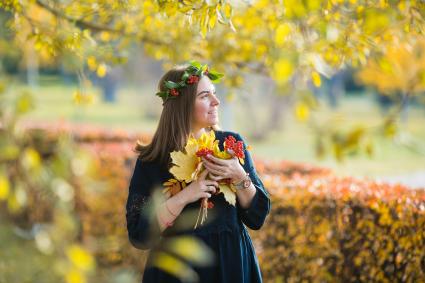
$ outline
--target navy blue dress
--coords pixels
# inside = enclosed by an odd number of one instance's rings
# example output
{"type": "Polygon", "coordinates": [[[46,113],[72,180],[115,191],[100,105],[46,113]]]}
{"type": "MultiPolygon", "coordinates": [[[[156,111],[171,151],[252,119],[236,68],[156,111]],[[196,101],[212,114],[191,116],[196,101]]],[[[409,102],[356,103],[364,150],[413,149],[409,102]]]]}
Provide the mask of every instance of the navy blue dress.
{"type": "MultiPolygon", "coordinates": [[[[200,282],[223,283],[253,283],[262,282],[261,272],[251,239],[246,228],[257,230],[261,228],[271,208],[269,195],[257,174],[251,157],[244,141],[245,162],[243,168],[249,175],[256,189],[256,193],[248,209],[242,209],[236,201],[236,207],[229,204],[225,201],[223,194],[213,195],[210,199],[214,204],[213,208],[208,210],[208,221],[195,229],[178,230],[173,227],[179,227],[178,223],[182,215],[197,215],[200,205],[200,200],[187,205],[171,227],[166,228],[161,234],[157,219],[147,214],[153,189],[162,189],[162,183],[173,177],[166,168],[162,168],[157,162],[143,162],[138,159],[136,163],[129,187],[129,193],[126,208],[127,229],[130,242],[137,248],[144,250],[151,249],[143,276],[143,283],[156,283],[161,282],[172,283],[181,281],[169,274],[155,267],[149,266],[150,256],[155,247],[160,247],[163,239],[177,235],[190,235],[199,239],[214,251],[215,255],[214,264],[207,267],[192,267],[198,274],[200,282]]],[[[237,141],[243,140],[239,134],[226,131],[215,131],[216,137],[219,141],[219,146],[222,151],[224,139],[229,135],[233,135],[237,141]]],[[[184,221],[191,221],[193,227],[196,221],[196,217],[191,220],[184,216],[184,221]]]]}

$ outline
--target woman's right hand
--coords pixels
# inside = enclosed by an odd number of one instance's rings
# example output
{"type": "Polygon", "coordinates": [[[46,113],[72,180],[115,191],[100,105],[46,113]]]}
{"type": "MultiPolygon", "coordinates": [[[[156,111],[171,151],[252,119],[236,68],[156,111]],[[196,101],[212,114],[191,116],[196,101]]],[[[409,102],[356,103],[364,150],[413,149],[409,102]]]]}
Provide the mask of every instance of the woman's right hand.
{"type": "Polygon", "coordinates": [[[182,190],[180,193],[185,205],[196,201],[202,198],[210,198],[212,194],[216,192],[218,187],[219,187],[218,182],[211,180],[206,180],[206,176],[208,175],[209,171],[205,169],[202,173],[201,173],[196,181],[191,182],[191,184],[182,190]]]}

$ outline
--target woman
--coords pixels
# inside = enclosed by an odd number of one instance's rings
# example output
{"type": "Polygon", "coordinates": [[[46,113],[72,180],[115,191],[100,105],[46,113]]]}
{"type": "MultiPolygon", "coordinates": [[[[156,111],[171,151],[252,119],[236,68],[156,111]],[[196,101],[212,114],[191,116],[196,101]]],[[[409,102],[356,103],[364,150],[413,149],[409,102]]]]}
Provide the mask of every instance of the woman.
{"type": "MultiPolygon", "coordinates": [[[[237,158],[225,160],[210,156],[201,160],[206,169],[197,180],[190,183],[183,189],[156,208],[154,218],[148,216],[147,208],[152,200],[153,191],[161,186],[164,182],[173,177],[169,171],[171,165],[170,152],[183,150],[190,134],[197,138],[207,131],[214,131],[222,151],[225,137],[231,135],[238,141],[244,141],[238,133],[218,130],[218,108],[220,104],[212,82],[218,77],[209,70],[192,63],[191,65],[177,66],[166,73],[159,82],[157,95],[163,99],[163,108],[158,127],[149,146],[139,144],[135,147],[139,154],[130,183],[127,204],[127,227],[130,242],[138,249],[150,249],[160,246],[163,239],[177,235],[191,235],[205,243],[215,254],[213,266],[194,268],[201,282],[262,282],[261,273],[252,243],[246,227],[255,230],[260,229],[271,208],[269,196],[257,174],[251,157],[244,144],[243,149],[245,156],[244,166],[240,164],[237,158]],[[194,229],[177,229],[179,221],[195,223],[194,214],[187,213],[187,217],[182,216],[185,212],[198,211],[203,198],[207,198],[215,204],[211,210],[213,217],[208,216],[208,222],[194,229]],[[218,180],[230,179],[237,189],[236,194],[236,206],[228,205],[222,194],[218,194],[218,180]]],[[[178,279],[157,268],[147,264],[143,277],[143,282],[180,282],[178,279]]]]}

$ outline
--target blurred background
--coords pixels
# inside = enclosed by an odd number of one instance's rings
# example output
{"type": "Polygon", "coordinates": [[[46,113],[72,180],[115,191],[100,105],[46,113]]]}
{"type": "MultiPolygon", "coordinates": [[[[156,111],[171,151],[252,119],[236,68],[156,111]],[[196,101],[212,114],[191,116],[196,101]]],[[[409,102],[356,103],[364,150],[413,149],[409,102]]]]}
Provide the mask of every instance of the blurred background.
{"type": "MultiPolygon", "coordinates": [[[[381,93],[376,89],[359,81],[356,76],[360,71],[358,67],[340,70],[328,78],[320,76],[321,84],[317,87],[311,84],[304,95],[318,105],[313,109],[297,102],[297,90],[277,91],[275,84],[269,77],[256,74],[237,74],[243,83],[234,90],[219,84],[217,88],[221,103],[220,110],[220,126],[224,129],[239,132],[246,137],[253,149],[252,153],[259,158],[270,160],[292,160],[332,168],[337,174],[372,178],[390,182],[399,182],[414,187],[423,187],[425,183],[425,145],[424,141],[425,129],[425,111],[422,96],[414,97],[407,102],[400,114],[396,133],[370,138],[365,146],[370,146],[368,150],[350,149],[342,161],[336,158],[332,146],[323,145],[324,152],[318,152],[318,135],[306,120],[311,119],[322,127],[331,125],[339,129],[377,127],[399,103],[397,96],[386,95],[381,93]]],[[[16,93],[24,90],[37,94],[34,98],[35,109],[22,120],[29,123],[65,123],[91,125],[106,129],[124,130],[135,133],[153,133],[156,128],[162,108],[161,99],[155,95],[158,81],[164,72],[163,62],[148,57],[141,47],[133,50],[129,57],[131,61],[118,66],[109,67],[106,75],[100,78],[94,73],[87,71],[89,85],[84,87],[85,96],[78,97],[81,87],[77,75],[64,70],[62,65],[44,66],[40,63],[35,70],[27,69],[20,57],[7,61],[3,65],[3,71],[12,79],[7,81],[7,91],[16,93]]],[[[41,60],[34,54],[34,60],[41,60]]]]}
{"type": "MultiPolygon", "coordinates": [[[[132,150],[137,140],[149,141],[156,128],[162,110],[161,99],[155,95],[159,78],[170,66],[197,59],[226,75],[216,89],[220,102],[220,125],[222,129],[239,132],[249,144],[259,172],[273,196],[274,210],[263,230],[252,232],[266,282],[336,281],[371,281],[423,282],[425,271],[424,199],[425,176],[425,8],[422,1],[363,1],[359,0],[251,1],[48,1],[4,1],[0,4],[0,156],[0,187],[1,217],[0,282],[138,282],[147,254],[130,247],[126,237],[124,204],[136,155],[132,150]]],[[[177,272],[176,276],[187,281],[196,281],[177,272]]]]}

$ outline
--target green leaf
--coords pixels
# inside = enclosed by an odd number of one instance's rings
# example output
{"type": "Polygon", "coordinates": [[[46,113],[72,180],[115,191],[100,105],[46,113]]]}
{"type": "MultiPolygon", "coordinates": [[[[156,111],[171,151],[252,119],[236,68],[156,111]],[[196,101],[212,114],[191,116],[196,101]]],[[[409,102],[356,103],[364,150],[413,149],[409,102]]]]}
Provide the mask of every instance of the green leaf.
{"type": "Polygon", "coordinates": [[[217,81],[224,76],[224,74],[213,71],[209,71],[208,76],[213,82],[217,81]]]}
{"type": "Polygon", "coordinates": [[[191,66],[195,67],[196,69],[200,69],[202,65],[201,64],[201,63],[195,60],[193,60],[189,62],[191,66]]]}
{"type": "Polygon", "coordinates": [[[168,94],[167,92],[157,92],[156,95],[162,98],[167,98],[168,94]]]}
{"type": "Polygon", "coordinates": [[[181,79],[184,81],[188,80],[187,79],[190,75],[187,71],[185,71],[181,79]]]}
{"type": "Polygon", "coordinates": [[[166,81],[165,84],[166,87],[170,89],[177,88],[179,87],[179,84],[171,81],[166,81]]]}

